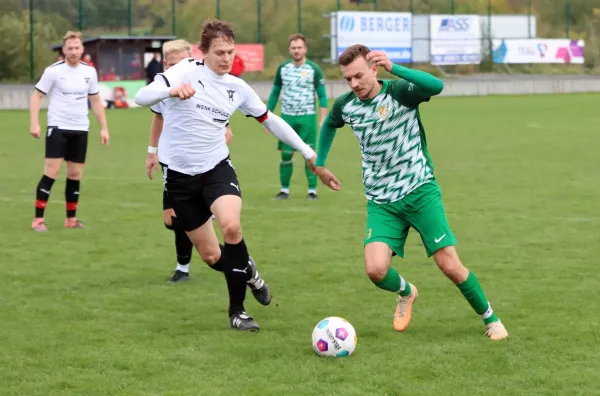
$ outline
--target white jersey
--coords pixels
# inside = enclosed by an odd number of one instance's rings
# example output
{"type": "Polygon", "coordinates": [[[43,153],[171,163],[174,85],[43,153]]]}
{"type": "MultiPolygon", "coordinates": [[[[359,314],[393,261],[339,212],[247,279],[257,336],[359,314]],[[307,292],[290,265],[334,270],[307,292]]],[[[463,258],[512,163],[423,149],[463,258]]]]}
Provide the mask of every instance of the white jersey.
{"type": "Polygon", "coordinates": [[[99,93],[98,79],[96,69],[82,62],[75,66],[70,66],[64,61],[60,61],[46,68],[41,78],[35,87],[39,92],[49,95],[48,120],[48,126],[56,127],[60,129],[82,131],[88,131],[90,122],[88,116],[88,95],[94,95],[99,93]]]}
{"type": "Polygon", "coordinates": [[[218,75],[205,66],[203,62],[191,58],[187,58],[155,77],[155,81],[163,81],[168,87],[174,87],[184,83],[190,83],[196,91],[195,95],[187,100],[171,98],[162,102],[164,124],[168,129],[168,166],[172,170],[190,175],[195,175],[209,171],[230,154],[225,139],[225,129],[232,114],[239,109],[247,116],[259,119],[266,116],[268,111],[266,105],[246,82],[229,74],[218,75]]]}

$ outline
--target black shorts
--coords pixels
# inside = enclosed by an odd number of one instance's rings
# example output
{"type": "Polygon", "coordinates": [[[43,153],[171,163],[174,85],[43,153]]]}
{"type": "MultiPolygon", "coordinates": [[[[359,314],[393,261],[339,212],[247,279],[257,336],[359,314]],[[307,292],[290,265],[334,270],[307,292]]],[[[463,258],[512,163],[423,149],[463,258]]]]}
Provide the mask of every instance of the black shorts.
{"type": "Polygon", "coordinates": [[[70,161],[78,163],[85,163],[86,155],[87,151],[88,133],[87,131],[77,131],[60,129],[56,127],[48,126],[46,136],[45,158],[61,158],[67,161],[70,161]]]}
{"type": "Polygon", "coordinates": [[[226,158],[209,171],[205,173],[192,176],[178,172],[168,168],[166,175],[166,190],[177,216],[186,231],[192,231],[206,223],[212,217],[211,206],[215,200],[224,195],[235,195],[241,197],[241,192],[237,176],[229,158],[226,158]]]}
{"type": "MultiPolygon", "coordinates": [[[[163,188],[163,210],[173,209],[172,203],[170,202],[168,192],[167,194],[166,188],[163,188]]],[[[164,178],[166,183],[166,172],[168,168],[169,167],[165,164],[161,162],[158,162],[161,166],[163,174],[163,178],[164,178]]]]}

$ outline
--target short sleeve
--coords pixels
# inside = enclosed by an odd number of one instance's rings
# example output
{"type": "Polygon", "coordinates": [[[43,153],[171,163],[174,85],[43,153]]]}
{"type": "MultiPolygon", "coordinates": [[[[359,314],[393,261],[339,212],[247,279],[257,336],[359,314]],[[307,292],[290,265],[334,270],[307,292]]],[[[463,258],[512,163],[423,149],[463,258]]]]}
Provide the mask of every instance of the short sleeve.
{"type": "Polygon", "coordinates": [[[426,102],[430,100],[430,96],[422,94],[419,86],[404,80],[395,80],[388,83],[390,84],[389,89],[391,93],[393,98],[397,100],[403,105],[407,107],[417,107],[421,103],[426,102]]]}
{"type": "Polygon", "coordinates": [[[45,69],[45,70],[42,76],[38,82],[35,86],[37,90],[44,94],[48,94],[52,89],[55,82],[55,75],[54,71],[51,66],[45,69]]]}
{"type": "Polygon", "coordinates": [[[153,113],[157,114],[162,115],[164,107],[164,103],[165,102],[161,101],[157,103],[151,106],[150,105],[150,109],[153,113]]]}
{"type": "Polygon", "coordinates": [[[267,114],[268,110],[267,106],[260,98],[257,94],[247,83],[242,80],[242,84],[240,87],[243,100],[239,108],[239,110],[243,113],[248,117],[253,117],[259,119],[263,117],[267,114]]]}
{"type": "Polygon", "coordinates": [[[89,86],[88,93],[90,95],[95,95],[99,93],[100,89],[98,82],[98,77],[96,69],[92,68],[91,67],[90,76],[89,86]]]}
{"type": "Polygon", "coordinates": [[[335,102],[331,110],[328,115],[328,126],[335,129],[342,128],[345,124],[345,123],[342,117],[342,108],[345,102],[345,95],[341,95],[335,102]]]}
{"type": "Polygon", "coordinates": [[[192,58],[185,58],[178,63],[167,70],[165,72],[156,74],[155,80],[161,80],[165,83],[167,87],[175,87],[181,84],[189,81],[189,72],[193,70],[193,68],[197,67],[202,63],[192,58]]]}

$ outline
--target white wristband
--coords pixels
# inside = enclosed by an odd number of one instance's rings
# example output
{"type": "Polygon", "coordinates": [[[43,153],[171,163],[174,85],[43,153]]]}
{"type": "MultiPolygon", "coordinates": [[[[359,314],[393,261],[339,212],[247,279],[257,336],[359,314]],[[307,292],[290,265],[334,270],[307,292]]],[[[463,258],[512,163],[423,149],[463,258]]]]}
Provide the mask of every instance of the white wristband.
{"type": "Polygon", "coordinates": [[[157,152],[157,147],[148,146],[148,153],[152,154],[156,154],[157,152]]]}

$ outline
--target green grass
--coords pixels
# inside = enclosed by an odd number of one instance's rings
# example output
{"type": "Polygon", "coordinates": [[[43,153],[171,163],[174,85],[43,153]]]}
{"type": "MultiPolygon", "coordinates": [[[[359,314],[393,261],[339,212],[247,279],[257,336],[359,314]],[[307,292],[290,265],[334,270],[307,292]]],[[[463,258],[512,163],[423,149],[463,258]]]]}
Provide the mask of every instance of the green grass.
{"type": "Polygon", "coordinates": [[[0,246],[0,395],[582,395],[598,394],[600,312],[600,234],[599,95],[439,98],[421,107],[429,145],[462,261],[477,274],[490,300],[512,336],[505,342],[488,342],[482,323],[457,290],[425,255],[417,234],[410,232],[405,259],[394,259],[393,265],[421,291],[409,330],[401,335],[392,331],[393,296],[374,287],[364,273],[362,251],[365,217],[358,146],[349,129],[338,132],[328,165],[343,182],[339,194],[320,188],[320,201],[306,202],[306,186],[300,160],[296,158],[291,201],[271,201],[278,189],[278,157],[275,140],[257,124],[238,115],[233,118],[232,156],[244,193],[243,226],[247,243],[274,295],[271,307],[260,307],[248,293],[247,309],[261,325],[260,334],[245,334],[228,330],[226,282],[194,256],[191,281],[180,285],[165,284],[175,264],[172,234],[162,226],[160,176],[149,182],[143,174],[151,112],[144,109],[108,111],[112,147],[102,148],[94,119],[78,215],[90,227],[84,230],[64,230],[64,172],[54,186],[47,211],[48,234],[30,232],[35,187],[43,169],[43,142],[29,138],[27,112],[1,112],[3,132],[0,136],[0,246]],[[330,314],[348,319],[358,331],[358,345],[354,355],[343,359],[316,358],[309,343],[314,324],[330,314]]]}

